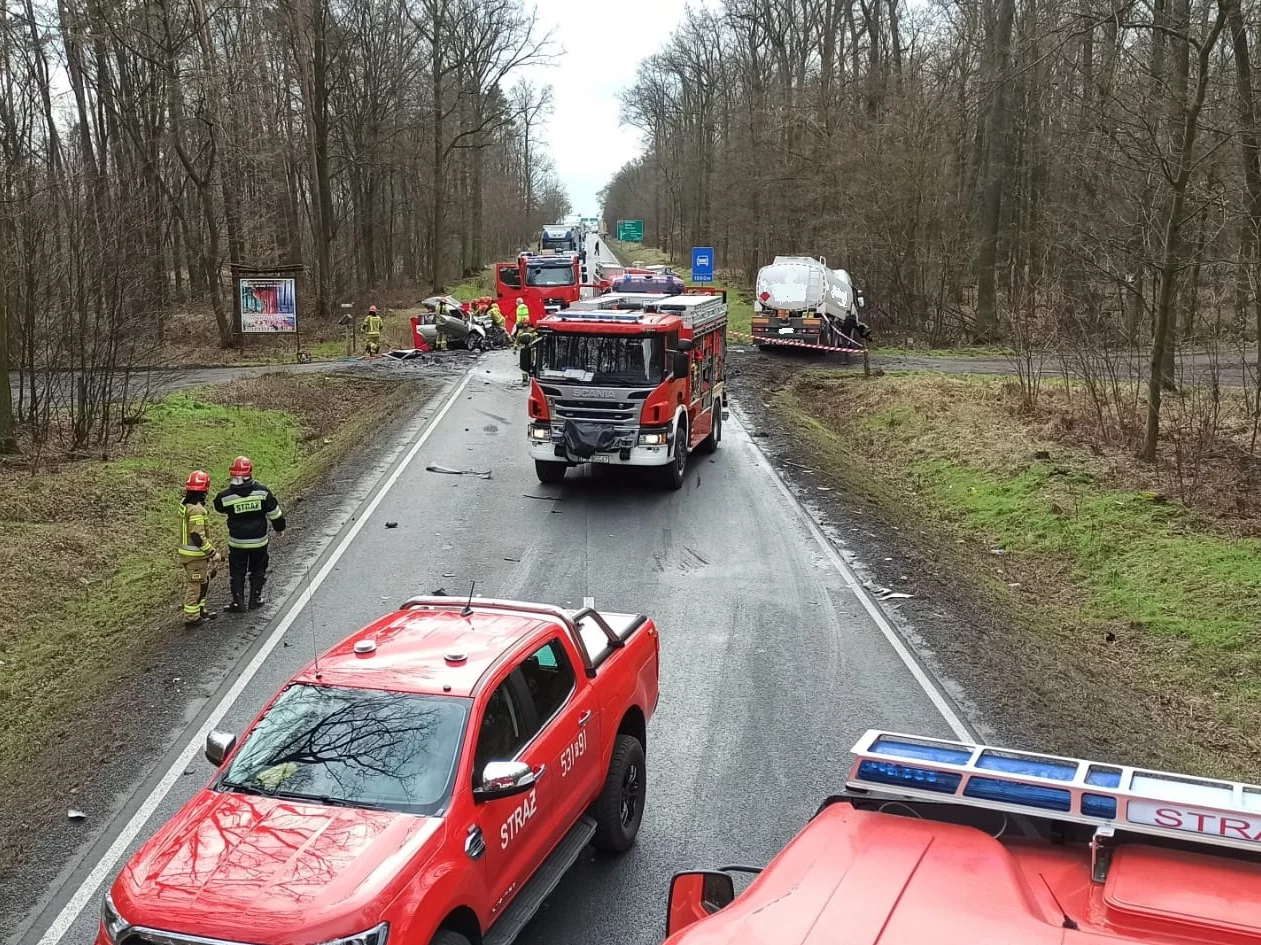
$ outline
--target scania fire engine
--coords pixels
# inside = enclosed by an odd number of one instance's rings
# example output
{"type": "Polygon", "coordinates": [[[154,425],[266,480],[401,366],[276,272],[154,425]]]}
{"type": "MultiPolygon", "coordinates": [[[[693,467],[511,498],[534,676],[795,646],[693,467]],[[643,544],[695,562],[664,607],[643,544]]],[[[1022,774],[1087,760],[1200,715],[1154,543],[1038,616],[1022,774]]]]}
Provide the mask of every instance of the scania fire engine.
{"type": "Polygon", "coordinates": [[[515,311],[517,298],[523,298],[531,313],[531,324],[535,324],[546,314],[559,311],[580,298],[583,280],[581,257],[575,253],[548,253],[521,253],[515,262],[497,263],[495,267],[496,289],[500,310],[506,313],[515,311]]]}
{"type": "Polygon", "coordinates": [[[586,302],[587,310],[567,309],[540,321],[537,343],[521,352],[521,369],[530,375],[528,442],[539,480],[546,483],[561,482],[568,468],[584,463],[655,467],[664,485],[677,489],[682,485],[688,454],[695,448],[710,453],[718,447],[725,411],[726,297],[723,291],[696,286],[683,295],[650,297],[634,309],[631,301],[608,296],[586,302]],[[618,307],[598,308],[607,300],[618,307]]]}

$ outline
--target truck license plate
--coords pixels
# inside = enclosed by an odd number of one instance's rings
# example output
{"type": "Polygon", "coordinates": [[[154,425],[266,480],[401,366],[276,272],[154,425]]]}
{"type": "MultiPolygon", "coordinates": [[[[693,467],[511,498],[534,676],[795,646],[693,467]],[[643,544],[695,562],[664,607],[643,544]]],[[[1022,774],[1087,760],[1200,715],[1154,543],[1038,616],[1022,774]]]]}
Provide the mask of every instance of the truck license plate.
{"type": "Polygon", "coordinates": [[[793,334],[795,330],[791,327],[785,327],[779,329],[779,334],[783,335],[788,334],[793,334]]]}

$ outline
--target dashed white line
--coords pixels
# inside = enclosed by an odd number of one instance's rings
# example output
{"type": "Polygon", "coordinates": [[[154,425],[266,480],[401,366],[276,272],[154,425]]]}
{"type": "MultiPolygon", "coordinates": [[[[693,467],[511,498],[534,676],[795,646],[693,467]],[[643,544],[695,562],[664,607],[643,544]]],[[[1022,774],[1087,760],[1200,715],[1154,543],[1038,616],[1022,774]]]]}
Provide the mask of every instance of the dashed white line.
{"type": "Polygon", "coordinates": [[[96,895],[119,861],[187,768],[201,750],[206,737],[225,716],[275,648],[318,588],[332,571],[348,547],[468,385],[473,374],[468,373],[455,389],[350,528],[336,545],[323,565],[292,603],[287,613],[224,696],[210,713],[194,737],[125,826],[40,939],[37,945],[56,945],[62,941],[86,906],[96,895]]]}
{"type": "Polygon", "coordinates": [[[583,598],[583,608],[594,608],[594,597],[587,596],[583,598]]]}

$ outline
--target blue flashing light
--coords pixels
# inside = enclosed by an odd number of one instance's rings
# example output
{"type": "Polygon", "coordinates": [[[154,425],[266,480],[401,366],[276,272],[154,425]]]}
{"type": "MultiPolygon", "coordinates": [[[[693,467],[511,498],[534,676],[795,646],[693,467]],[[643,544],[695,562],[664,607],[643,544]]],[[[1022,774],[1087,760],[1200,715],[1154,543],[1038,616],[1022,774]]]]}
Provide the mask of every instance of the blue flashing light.
{"type": "Polygon", "coordinates": [[[1082,815],[1112,820],[1116,819],[1117,813],[1117,802],[1114,797],[1101,795],[1084,793],[1081,798],[1080,806],[1082,815]]]}
{"type": "Polygon", "coordinates": [[[1071,792],[1066,789],[1028,785],[1003,779],[978,777],[972,776],[964,790],[964,796],[1028,807],[1067,812],[1071,810],[1071,792]]]}
{"type": "Polygon", "coordinates": [[[919,767],[886,762],[867,760],[860,763],[857,774],[857,779],[862,781],[908,787],[952,795],[957,789],[961,780],[961,775],[947,772],[938,772],[919,767]]]}
{"type": "Polygon", "coordinates": [[[1109,767],[1098,765],[1090,765],[1085,781],[1089,785],[1108,788],[1119,788],[1121,781],[1122,771],[1118,768],[1109,767]]]}
{"type": "Polygon", "coordinates": [[[881,737],[869,748],[871,752],[907,758],[942,763],[961,765],[967,764],[973,754],[969,750],[942,745],[930,745],[890,738],[881,737]]]}
{"type": "Polygon", "coordinates": [[[1072,781],[1076,774],[1078,766],[1074,763],[1036,756],[1011,753],[1001,753],[985,751],[975,765],[979,768],[1035,777],[1040,777],[1063,781],[1072,781]]]}

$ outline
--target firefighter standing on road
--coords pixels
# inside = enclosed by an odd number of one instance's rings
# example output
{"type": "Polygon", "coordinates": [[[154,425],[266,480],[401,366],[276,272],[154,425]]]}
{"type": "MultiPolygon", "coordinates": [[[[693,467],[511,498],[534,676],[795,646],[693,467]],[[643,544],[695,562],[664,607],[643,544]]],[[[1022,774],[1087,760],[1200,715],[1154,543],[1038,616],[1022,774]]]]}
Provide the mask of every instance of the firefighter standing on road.
{"type": "Polygon", "coordinates": [[[516,302],[515,319],[512,336],[513,338],[513,349],[516,350],[519,345],[523,332],[528,332],[529,328],[529,310],[522,298],[517,298],[516,302]]]}
{"type": "Polygon", "coordinates": [[[194,471],[189,476],[180,509],[181,525],[181,539],[176,558],[186,574],[186,594],[183,606],[184,626],[189,627],[200,625],[207,619],[213,619],[218,614],[207,609],[206,600],[210,579],[217,573],[213,565],[220,558],[210,539],[207,529],[206,497],[210,484],[210,477],[203,471],[194,471]]]}
{"type": "Polygon", "coordinates": [[[362,329],[365,333],[367,354],[371,358],[377,357],[379,353],[379,344],[383,326],[383,322],[377,311],[376,305],[369,306],[368,313],[363,322],[362,329]]]}
{"type": "Polygon", "coordinates": [[[215,510],[227,516],[230,583],[232,601],[227,609],[232,612],[245,611],[244,594],[247,572],[250,585],[249,609],[257,609],[267,603],[262,594],[269,562],[268,539],[268,521],[278,534],[284,531],[286,522],[276,499],[267,486],[253,479],[251,459],[241,456],[235,459],[230,468],[231,486],[217,495],[214,501],[215,510]]]}

